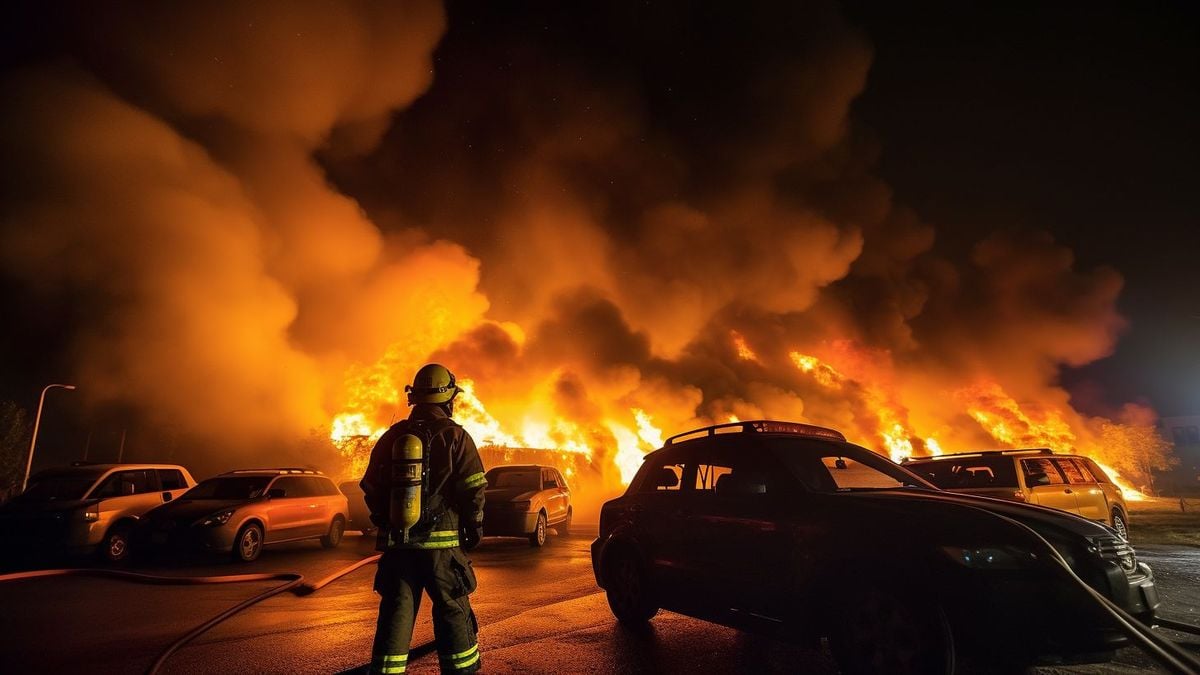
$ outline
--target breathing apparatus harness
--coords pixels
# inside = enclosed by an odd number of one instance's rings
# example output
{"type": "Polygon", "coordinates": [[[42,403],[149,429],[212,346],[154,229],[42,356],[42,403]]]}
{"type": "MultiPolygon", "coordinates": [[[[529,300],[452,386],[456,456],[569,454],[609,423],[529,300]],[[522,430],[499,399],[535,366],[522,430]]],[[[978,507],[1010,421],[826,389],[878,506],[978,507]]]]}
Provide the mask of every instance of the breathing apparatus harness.
{"type": "Polygon", "coordinates": [[[437,505],[436,512],[429,511],[430,497],[440,493],[453,474],[453,442],[447,444],[448,471],[437,486],[431,486],[429,479],[429,452],[433,441],[448,431],[459,427],[451,419],[419,420],[407,420],[404,434],[400,435],[391,448],[391,460],[389,476],[391,485],[388,516],[389,542],[409,543],[413,531],[419,525],[430,526],[440,518],[447,508],[444,501],[437,505]]]}

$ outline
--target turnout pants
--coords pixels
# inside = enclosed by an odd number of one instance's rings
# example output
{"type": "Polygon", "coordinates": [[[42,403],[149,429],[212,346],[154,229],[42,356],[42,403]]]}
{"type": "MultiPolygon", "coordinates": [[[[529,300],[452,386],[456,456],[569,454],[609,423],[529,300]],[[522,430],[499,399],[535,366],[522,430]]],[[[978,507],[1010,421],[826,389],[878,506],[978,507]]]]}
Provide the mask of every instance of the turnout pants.
{"type": "Polygon", "coordinates": [[[385,552],[379,562],[374,587],[381,599],[370,673],[400,674],[405,673],[415,617],[420,606],[422,590],[430,596],[436,644],[442,673],[474,673],[480,669],[481,663],[476,637],[478,627],[467,596],[475,589],[475,577],[469,561],[460,548],[436,549],[394,549],[385,552]]]}

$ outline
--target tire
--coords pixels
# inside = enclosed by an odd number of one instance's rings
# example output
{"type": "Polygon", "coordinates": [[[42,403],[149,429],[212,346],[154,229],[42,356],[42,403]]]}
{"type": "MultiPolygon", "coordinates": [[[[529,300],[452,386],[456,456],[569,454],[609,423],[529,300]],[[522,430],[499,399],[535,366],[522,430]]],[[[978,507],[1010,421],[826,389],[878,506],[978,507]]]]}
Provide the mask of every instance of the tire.
{"type": "Polygon", "coordinates": [[[649,579],[644,567],[636,556],[630,551],[618,549],[605,556],[604,567],[604,576],[607,601],[613,614],[621,624],[632,627],[644,627],[648,621],[656,615],[659,609],[651,594],[649,579]]]}
{"type": "Polygon", "coordinates": [[[110,564],[119,564],[127,562],[131,556],[131,545],[132,527],[124,523],[118,523],[111,527],[97,549],[97,553],[102,562],[110,564]]]}
{"type": "Polygon", "coordinates": [[[556,527],[557,530],[560,535],[566,536],[570,534],[573,516],[573,511],[569,506],[565,520],[556,527]]]}
{"type": "Polygon", "coordinates": [[[1128,525],[1124,515],[1118,510],[1114,509],[1112,513],[1112,518],[1111,527],[1124,539],[1128,541],[1129,537],[1128,532],[1128,525]]]}
{"type": "Polygon", "coordinates": [[[903,597],[877,586],[861,587],[840,599],[830,631],[830,647],[843,675],[860,675],[878,673],[946,675],[955,672],[954,640],[945,614],[937,604],[907,595],[903,597]]]}
{"type": "Polygon", "coordinates": [[[541,511],[538,515],[534,530],[529,536],[530,546],[539,547],[545,546],[546,541],[546,537],[547,521],[545,512],[541,511]]]}
{"type": "Polygon", "coordinates": [[[231,553],[234,560],[240,562],[252,562],[260,556],[264,543],[263,527],[255,523],[249,523],[241,528],[235,538],[231,553]]]}
{"type": "Polygon", "coordinates": [[[320,540],[322,547],[329,549],[335,548],[341,543],[345,529],[345,521],[341,516],[337,516],[331,522],[329,530],[327,535],[323,536],[320,540]]]}

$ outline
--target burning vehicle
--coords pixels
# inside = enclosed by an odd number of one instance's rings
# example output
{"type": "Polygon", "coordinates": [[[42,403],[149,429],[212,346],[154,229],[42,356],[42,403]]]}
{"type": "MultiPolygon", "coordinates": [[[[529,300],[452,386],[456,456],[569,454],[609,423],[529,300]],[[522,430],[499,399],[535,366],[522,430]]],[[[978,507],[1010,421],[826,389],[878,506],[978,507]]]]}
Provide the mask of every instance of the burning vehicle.
{"type": "Polygon", "coordinates": [[[843,672],[951,672],[956,662],[1000,663],[1013,668],[1038,660],[1102,661],[1127,640],[1072,578],[1082,581],[1140,620],[1151,621],[1159,601],[1152,572],[1118,533],[1091,520],[1040,506],[946,492],[884,457],[846,441],[839,431],[799,423],[758,421],[709,426],[672,437],[646,459],[624,495],[605,504],[591,555],[597,583],[605,590],[614,615],[625,624],[644,624],[661,608],[736,627],[770,632],[793,639],[827,638],[843,672]],[[1060,556],[1070,573],[1053,561],[1060,556]]]}

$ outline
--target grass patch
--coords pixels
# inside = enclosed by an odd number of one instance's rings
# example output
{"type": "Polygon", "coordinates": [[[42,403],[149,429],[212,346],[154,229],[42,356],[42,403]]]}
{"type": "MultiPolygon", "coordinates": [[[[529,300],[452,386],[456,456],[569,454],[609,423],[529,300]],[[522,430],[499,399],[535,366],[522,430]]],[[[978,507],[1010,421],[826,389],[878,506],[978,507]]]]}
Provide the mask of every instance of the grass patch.
{"type": "Polygon", "coordinates": [[[1200,509],[1192,510],[1185,512],[1158,510],[1140,512],[1135,508],[1131,510],[1129,527],[1131,543],[1136,546],[1149,544],[1166,545],[1180,545],[1200,547],[1200,509]]]}

